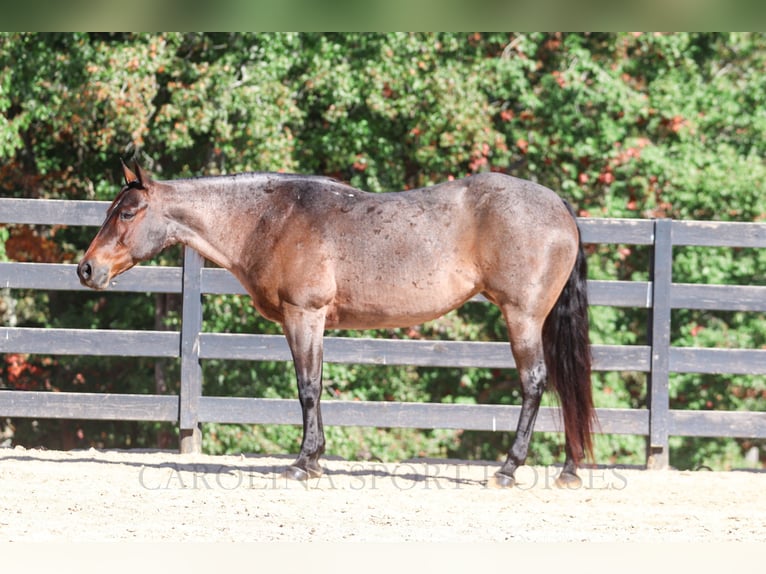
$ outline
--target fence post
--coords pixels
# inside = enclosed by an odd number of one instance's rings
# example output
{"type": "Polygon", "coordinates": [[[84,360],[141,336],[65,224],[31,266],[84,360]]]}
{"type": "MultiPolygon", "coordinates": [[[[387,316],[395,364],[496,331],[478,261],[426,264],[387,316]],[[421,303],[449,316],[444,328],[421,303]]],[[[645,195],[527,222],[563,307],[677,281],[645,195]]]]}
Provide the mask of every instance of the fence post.
{"type": "Polygon", "coordinates": [[[649,338],[652,352],[650,372],[648,376],[647,400],[649,411],[649,434],[647,444],[647,469],[667,469],[669,465],[668,441],[669,435],[669,375],[672,271],[672,219],[657,219],[655,223],[651,270],[652,292],[652,305],[650,309],[649,338]]]}
{"type": "Polygon", "coordinates": [[[181,378],[179,407],[180,453],[201,453],[201,429],[199,419],[199,402],[202,392],[202,372],[199,358],[200,354],[200,335],[202,326],[201,273],[204,263],[203,257],[190,247],[184,247],[181,341],[180,353],[181,357],[181,378]]]}

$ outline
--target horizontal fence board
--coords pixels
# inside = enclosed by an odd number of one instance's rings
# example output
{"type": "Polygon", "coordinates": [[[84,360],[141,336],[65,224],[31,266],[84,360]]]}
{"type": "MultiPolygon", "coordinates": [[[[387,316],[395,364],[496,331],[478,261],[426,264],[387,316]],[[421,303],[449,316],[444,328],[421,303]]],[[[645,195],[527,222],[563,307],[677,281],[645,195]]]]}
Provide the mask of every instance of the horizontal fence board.
{"type": "Polygon", "coordinates": [[[0,327],[0,353],[22,353],[52,355],[126,356],[145,357],[178,357],[180,353],[180,333],[176,332],[75,329],[8,328],[0,327]]]}
{"type": "Polygon", "coordinates": [[[652,283],[644,281],[618,281],[588,280],[588,293],[589,305],[594,306],[649,308],[652,304],[652,283]]]}
{"type": "MultiPolygon", "coordinates": [[[[328,425],[391,428],[450,429],[508,432],[515,431],[520,411],[520,406],[423,403],[323,400],[322,405],[323,422],[328,425]]],[[[210,397],[202,397],[200,401],[200,421],[236,424],[302,424],[301,410],[297,399],[277,399],[210,397]]],[[[597,409],[599,424],[596,432],[616,434],[646,434],[648,427],[648,411],[638,409],[597,409]]],[[[537,432],[563,432],[563,425],[559,409],[554,407],[541,407],[535,426],[537,432]]]]}
{"type": "Polygon", "coordinates": [[[631,371],[648,372],[651,368],[651,347],[647,345],[591,345],[592,365],[593,371],[631,371]]]}
{"type": "Polygon", "coordinates": [[[125,394],[54,392],[0,390],[0,416],[6,417],[99,420],[131,420],[176,422],[178,418],[178,396],[170,395],[147,395],[125,394]]]}
{"type": "Polygon", "coordinates": [[[47,225],[100,226],[103,222],[111,202],[100,201],[56,200],[1,198],[0,203],[0,223],[47,225]]]}
{"type": "MultiPolygon", "coordinates": [[[[281,335],[261,335],[209,333],[201,333],[200,338],[200,359],[250,360],[279,361],[291,361],[292,357],[285,338],[281,335]]],[[[325,361],[329,360],[325,352],[325,361]]]]}
{"type": "Polygon", "coordinates": [[[766,412],[707,411],[670,410],[670,434],[680,436],[721,437],[744,438],[766,438],[766,412]]]}
{"type": "Polygon", "coordinates": [[[746,247],[757,248],[766,247],[766,223],[741,222],[689,221],[672,221],[672,241],[674,246],[746,247]]]}
{"type": "MultiPolygon", "coordinates": [[[[329,363],[454,367],[515,368],[515,363],[508,343],[490,342],[402,340],[340,337],[324,337],[324,360],[329,363]]],[[[205,359],[223,359],[291,361],[292,357],[285,339],[282,335],[260,335],[203,333],[200,337],[200,358],[205,359]]],[[[650,366],[650,350],[648,346],[604,346],[592,347],[594,370],[625,370],[648,371],[650,366]]]]}
{"type": "Polygon", "coordinates": [[[203,268],[201,275],[201,292],[204,294],[225,294],[246,295],[247,292],[235,276],[225,269],[221,268],[203,268]]]}
{"type": "Polygon", "coordinates": [[[596,408],[597,422],[594,427],[593,432],[597,434],[649,435],[649,411],[645,409],[609,408],[596,408]]]}
{"type": "MultiPolygon", "coordinates": [[[[92,289],[82,286],[77,275],[77,266],[73,264],[27,263],[0,263],[0,287],[16,289],[58,290],[84,291],[94,292],[92,289]]],[[[144,266],[135,267],[112,280],[107,292],[148,292],[181,293],[182,268],[178,267],[144,266]]]]}
{"type": "MultiPolygon", "coordinates": [[[[229,397],[219,397],[201,396],[199,402],[199,421],[204,422],[231,424],[287,424],[302,425],[301,407],[297,399],[229,397]]],[[[322,401],[323,421],[327,425],[326,417],[324,411],[326,401],[322,401]]]]}
{"type": "Polygon", "coordinates": [[[671,347],[670,352],[670,371],[678,373],[699,373],[749,375],[766,375],[766,349],[734,349],[671,347]]]}
{"type": "Polygon", "coordinates": [[[766,286],[743,286],[699,284],[683,284],[673,283],[671,290],[671,304],[672,308],[707,310],[734,311],[766,311],[766,286]]]}
{"type": "Polygon", "coordinates": [[[645,219],[622,219],[612,218],[608,219],[590,218],[577,218],[581,233],[582,242],[588,244],[617,244],[640,245],[651,245],[654,237],[654,221],[645,219]]]}
{"type": "MultiPolygon", "coordinates": [[[[514,431],[518,422],[520,406],[451,404],[382,402],[377,404],[348,401],[343,404],[333,404],[333,401],[324,401],[322,405],[323,413],[329,420],[336,419],[334,424],[379,427],[433,429],[439,428],[509,432],[514,431]],[[378,406],[383,407],[373,409],[369,406],[378,406]]],[[[563,428],[558,410],[544,407],[539,410],[536,426],[537,430],[548,430],[555,431],[563,428]]]]}

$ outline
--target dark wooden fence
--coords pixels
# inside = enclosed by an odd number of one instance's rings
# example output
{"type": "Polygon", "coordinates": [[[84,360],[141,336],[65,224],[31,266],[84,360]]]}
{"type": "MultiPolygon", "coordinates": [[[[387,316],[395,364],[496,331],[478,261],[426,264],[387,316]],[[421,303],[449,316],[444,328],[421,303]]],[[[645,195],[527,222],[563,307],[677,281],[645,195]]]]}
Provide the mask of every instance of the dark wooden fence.
{"type": "MultiPolygon", "coordinates": [[[[589,281],[591,305],[645,308],[649,312],[650,334],[644,345],[593,345],[594,370],[647,372],[647,409],[597,409],[601,433],[646,435],[648,468],[665,468],[668,464],[668,439],[670,435],[766,438],[766,412],[693,411],[669,409],[668,383],[670,372],[766,375],[766,349],[720,349],[682,348],[670,346],[671,308],[766,312],[766,287],[672,283],[673,247],[682,246],[766,247],[766,224],[651,220],[580,219],[584,243],[645,245],[653,252],[648,281],[589,281]]],[[[202,294],[245,293],[237,281],[225,270],[204,267],[202,256],[187,248],[182,268],[140,266],[115,279],[113,291],[182,293],[183,304],[181,332],[54,329],[0,327],[0,351],[31,354],[169,357],[181,359],[181,386],[179,395],[107,394],[0,390],[0,416],[78,419],[173,421],[180,426],[182,452],[200,451],[200,422],[301,424],[300,409],[296,399],[207,397],[202,394],[201,359],[291,360],[288,348],[282,336],[202,333],[202,294]]],[[[518,406],[437,404],[324,400],[323,413],[326,424],[331,425],[513,431],[520,411],[518,406]]],[[[443,367],[474,367],[511,368],[515,365],[506,343],[491,343],[327,337],[325,347],[325,360],[338,363],[397,364],[443,367]]],[[[104,202],[0,199],[0,224],[69,225],[99,226],[108,204],[104,202]]],[[[0,289],[81,290],[73,264],[0,263],[0,289]]],[[[542,408],[535,430],[559,431],[563,428],[557,408],[542,408]]]]}

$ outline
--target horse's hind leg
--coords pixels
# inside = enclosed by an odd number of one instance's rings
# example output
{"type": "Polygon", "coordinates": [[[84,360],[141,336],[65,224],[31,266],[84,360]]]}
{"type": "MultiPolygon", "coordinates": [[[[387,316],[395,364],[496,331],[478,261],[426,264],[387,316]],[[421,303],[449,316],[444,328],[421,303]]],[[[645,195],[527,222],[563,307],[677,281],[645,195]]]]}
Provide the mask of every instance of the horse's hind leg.
{"type": "Polygon", "coordinates": [[[521,380],[523,399],[515,438],[508,452],[506,461],[494,476],[494,486],[509,487],[515,484],[514,474],[517,468],[525,463],[536,419],[539,409],[542,395],[547,383],[547,375],[542,342],[542,322],[533,318],[516,315],[514,309],[502,308],[508,325],[509,337],[517,369],[521,380]]]}

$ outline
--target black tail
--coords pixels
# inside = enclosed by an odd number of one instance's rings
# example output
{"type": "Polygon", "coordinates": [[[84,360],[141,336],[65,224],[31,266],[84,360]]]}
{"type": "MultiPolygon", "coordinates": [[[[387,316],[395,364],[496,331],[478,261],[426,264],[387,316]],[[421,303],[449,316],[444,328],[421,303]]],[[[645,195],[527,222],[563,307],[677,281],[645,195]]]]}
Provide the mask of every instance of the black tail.
{"type": "MultiPolygon", "coordinates": [[[[587,284],[587,263],[581,239],[577,257],[569,279],[543,326],[543,344],[549,382],[559,397],[564,421],[568,453],[577,465],[586,456],[593,457],[592,430],[596,419],[593,403],[591,383],[591,355],[590,351],[587,284]]],[[[573,218],[575,214],[571,206],[565,202],[573,218]]]]}

